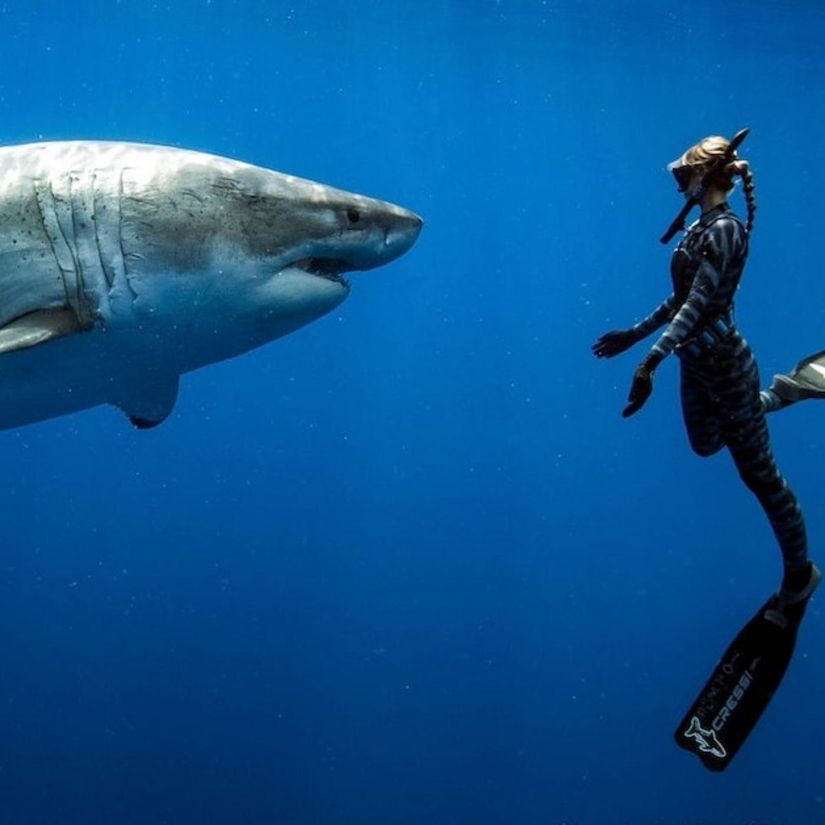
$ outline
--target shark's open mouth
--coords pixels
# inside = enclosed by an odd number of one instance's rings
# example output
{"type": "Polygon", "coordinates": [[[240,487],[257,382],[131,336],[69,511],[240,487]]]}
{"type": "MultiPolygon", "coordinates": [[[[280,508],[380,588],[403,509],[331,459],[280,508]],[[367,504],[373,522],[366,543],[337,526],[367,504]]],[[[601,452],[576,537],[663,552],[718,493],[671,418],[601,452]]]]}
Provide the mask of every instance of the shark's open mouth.
{"type": "Polygon", "coordinates": [[[297,260],[291,265],[296,268],[301,269],[311,274],[349,286],[346,280],[342,277],[342,273],[353,269],[353,267],[344,260],[327,258],[311,257],[297,260]]]}

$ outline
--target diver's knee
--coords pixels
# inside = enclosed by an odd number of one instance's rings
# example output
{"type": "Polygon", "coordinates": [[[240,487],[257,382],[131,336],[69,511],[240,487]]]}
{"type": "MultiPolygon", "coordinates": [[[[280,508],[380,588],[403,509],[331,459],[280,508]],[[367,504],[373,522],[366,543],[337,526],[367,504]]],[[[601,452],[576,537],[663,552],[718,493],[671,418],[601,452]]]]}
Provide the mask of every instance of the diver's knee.
{"type": "Polygon", "coordinates": [[[707,442],[700,443],[690,442],[690,445],[694,453],[700,457],[710,457],[718,453],[724,446],[723,442],[721,441],[709,443],[707,442]]]}

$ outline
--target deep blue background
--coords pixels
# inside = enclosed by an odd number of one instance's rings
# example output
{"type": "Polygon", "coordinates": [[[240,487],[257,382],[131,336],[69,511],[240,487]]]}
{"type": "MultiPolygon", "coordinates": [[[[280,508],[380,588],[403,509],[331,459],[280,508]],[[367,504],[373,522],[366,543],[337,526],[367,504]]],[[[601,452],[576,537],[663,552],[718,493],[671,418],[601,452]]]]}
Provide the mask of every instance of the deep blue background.
{"type": "MultiPolygon", "coordinates": [[[[687,449],[678,406],[675,363],[659,369],[654,397],[636,419],[618,417],[640,350],[608,364],[592,360],[588,346],[600,332],[641,318],[668,293],[668,250],[656,241],[680,205],[664,165],[702,135],[753,128],[743,153],[753,162],[760,208],[737,314],[767,377],[825,344],[821,250],[825,14],[816,2],[649,3],[377,0],[312,2],[6,2],[0,8],[0,120],[4,142],[67,138],[136,139],[208,150],[395,201],[422,213],[428,223],[413,252],[385,270],[355,276],[348,303],[314,325],[245,357],[185,377],[176,412],[155,432],[135,432],[115,409],[99,409],[0,435],[0,628],[0,818],[5,825],[351,823],[794,823],[825,822],[823,612],[813,602],[785,685],[728,774],[714,777],[671,743],[672,730],[729,639],[779,581],[779,556],[767,523],[724,456],[701,462],[687,449]]],[[[775,450],[805,509],[814,557],[825,539],[819,460],[825,448],[824,410],[811,402],[772,418],[775,450]]]]}

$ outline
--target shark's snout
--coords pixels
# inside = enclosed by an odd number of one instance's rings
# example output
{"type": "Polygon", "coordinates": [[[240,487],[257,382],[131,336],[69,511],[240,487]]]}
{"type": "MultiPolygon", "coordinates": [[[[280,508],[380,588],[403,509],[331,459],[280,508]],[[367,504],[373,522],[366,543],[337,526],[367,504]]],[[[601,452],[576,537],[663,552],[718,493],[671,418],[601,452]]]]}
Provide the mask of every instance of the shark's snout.
{"type": "Polygon", "coordinates": [[[387,231],[385,242],[385,246],[390,256],[390,260],[403,254],[411,248],[417,239],[423,226],[423,220],[415,213],[407,211],[396,219],[387,231]]]}
{"type": "Polygon", "coordinates": [[[376,226],[373,244],[365,244],[360,255],[354,256],[358,259],[356,265],[358,269],[370,269],[385,265],[407,252],[415,244],[423,225],[423,220],[414,212],[392,205],[381,217],[376,226]]]}

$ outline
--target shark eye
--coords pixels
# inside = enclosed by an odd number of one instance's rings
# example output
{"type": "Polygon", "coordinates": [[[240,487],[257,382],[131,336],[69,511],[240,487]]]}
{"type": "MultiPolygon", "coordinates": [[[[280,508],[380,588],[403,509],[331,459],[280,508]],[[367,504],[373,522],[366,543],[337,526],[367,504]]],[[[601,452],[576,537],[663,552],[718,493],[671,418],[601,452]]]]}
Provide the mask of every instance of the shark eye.
{"type": "Polygon", "coordinates": [[[359,222],[361,217],[360,213],[356,208],[351,208],[347,210],[347,216],[350,222],[354,224],[359,222]]]}

